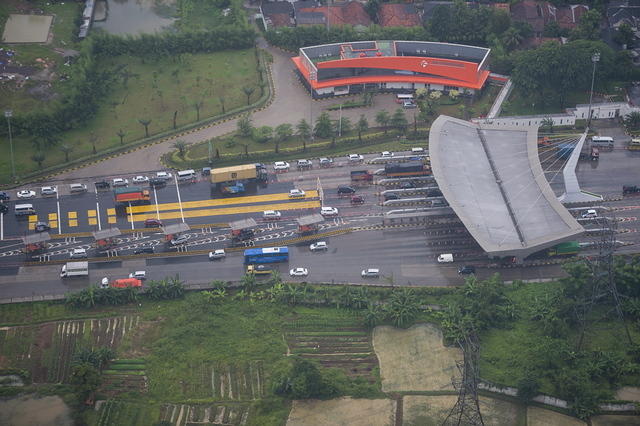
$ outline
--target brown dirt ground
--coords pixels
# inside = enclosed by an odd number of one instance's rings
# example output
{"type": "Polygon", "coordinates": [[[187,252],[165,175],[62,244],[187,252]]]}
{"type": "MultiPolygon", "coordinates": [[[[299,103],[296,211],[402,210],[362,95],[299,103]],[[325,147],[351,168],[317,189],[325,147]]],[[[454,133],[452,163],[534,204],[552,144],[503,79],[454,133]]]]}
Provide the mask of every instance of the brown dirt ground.
{"type": "MultiPolygon", "coordinates": [[[[440,426],[456,402],[457,396],[452,395],[444,396],[428,396],[408,395],[403,397],[403,426],[440,426]]],[[[499,399],[480,397],[480,408],[483,419],[485,425],[489,426],[516,425],[523,425],[525,411],[523,406],[499,399]]]]}
{"type": "Polygon", "coordinates": [[[640,388],[636,387],[631,387],[627,386],[619,389],[616,393],[616,399],[629,401],[633,401],[640,402],[640,388]]]}
{"type": "Polygon", "coordinates": [[[390,399],[363,399],[342,398],[325,401],[315,400],[294,401],[286,426],[307,426],[311,425],[334,426],[393,426],[395,422],[396,402],[390,399]]]}
{"type": "Polygon", "coordinates": [[[373,341],[374,349],[379,359],[382,382],[382,390],[386,392],[401,391],[429,391],[454,390],[451,381],[453,375],[458,375],[456,360],[462,359],[462,354],[460,350],[443,346],[443,337],[439,328],[431,324],[419,324],[406,329],[400,329],[388,326],[380,326],[375,328],[373,334],[373,341]]]}
{"type": "Polygon", "coordinates": [[[586,426],[586,423],[576,418],[572,417],[550,410],[529,406],[527,409],[527,426],[586,426]]]}
{"type": "Polygon", "coordinates": [[[125,338],[123,342],[122,351],[120,358],[141,358],[150,354],[150,348],[145,344],[150,341],[153,341],[155,336],[160,332],[160,327],[161,321],[140,321],[137,327],[133,328],[129,334],[125,338]]]}
{"type": "Polygon", "coordinates": [[[602,415],[600,416],[596,416],[591,419],[591,426],[635,426],[640,425],[640,416],[611,415],[602,415]]]}

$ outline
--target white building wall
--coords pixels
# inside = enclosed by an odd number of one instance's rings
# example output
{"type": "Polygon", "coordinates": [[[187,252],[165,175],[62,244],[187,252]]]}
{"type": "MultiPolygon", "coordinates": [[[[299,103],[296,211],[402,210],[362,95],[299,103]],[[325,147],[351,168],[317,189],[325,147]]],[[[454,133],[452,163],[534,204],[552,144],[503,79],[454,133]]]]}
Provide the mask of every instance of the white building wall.
{"type": "Polygon", "coordinates": [[[412,83],[399,83],[389,82],[387,83],[386,84],[386,88],[391,89],[407,89],[411,90],[412,88],[412,83]]]}
{"type": "Polygon", "coordinates": [[[503,117],[491,118],[493,119],[485,118],[483,119],[477,118],[470,120],[475,123],[491,123],[500,126],[508,126],[527,127],[532,126],[536,127],[541,125],[542,121],[546,118],[552,118],[555,126],[575,125],[576,116],[569,114],[554,114],[552,115],[526,116],[503,117]]]}
{"type": "Polygon", "coordinates": [[[331,94],[334,92],[334,88],[332,87],[328,88],[324,88],[316,89],[316,93],[319,95],[322,95],[331,94]]]}

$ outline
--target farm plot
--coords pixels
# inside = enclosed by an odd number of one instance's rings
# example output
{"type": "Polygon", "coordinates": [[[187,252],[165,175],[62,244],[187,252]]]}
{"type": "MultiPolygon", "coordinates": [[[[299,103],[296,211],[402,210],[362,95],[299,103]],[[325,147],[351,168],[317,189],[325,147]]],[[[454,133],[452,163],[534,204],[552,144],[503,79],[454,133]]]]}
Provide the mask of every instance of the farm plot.
{"type": "MultiPolygon", "coordinates": [[[[437,426],[442,424],[454,405],[457,399],[457,395],[426,396],[409,395],[403,396],[403,426],[437,426]]],[[[506,425],[525,425],[524,419],[525,411],[524,406],[503,400],[485,397],[481,396],[479,400],[481,414],[485,425],[489,426],[493,425],[497,426],[506,425]]]]}
{"type": "Polygon", "coordinates": [[[161,407],[160,421],[164,421],[176,426],[182,426],[200,424],[207,424],[237,426],[245,425],[249,416],[250,405],[246,404],[200,404],[196,405],[176,404],[166,404],[161,407]]]}
{"type": "Polygon", "coordinates": [[[100,393],[106,395],[111,398],[125,392],[133,392],[146,393],[148,390],[148,381],[146,373],[146,362],[141,359],[119,359],[111,362],[107,369],[103,370],[102,382],[101,386],[100,393]]]}
{"type": "Polygon", "coordinates": [[[100,406],[97,426],[118,426],[122,425],[151,426],[157,424],[160,414],[160,406],[149,403],[142,404],[133,402],[110,399],[100,406]]]}
{"type": "Polygon", "coordinates": [[[376,380],[373,372],[378,366],[378,360],[373,350],[370,334],[355,318],[347,318],[343,320],[321,321],[308,320],[304,321],[296,321],[289,323],[285,338],[291,354],[297,354],[303,357],[317,361],[321,366],[340,368],[348,375],[352,377],[362,377],[372,382],[376,380]]]}
{"type": "Polygon", "coordinates": [[[640,425],[640,416],[620,415],[601,415],[599,416],[595,416],[590,419],[592,426],[636,426],[640,425]]]}
{"type": "Polygon", "coordinates": [[[443,337],[439,328],[431,324],[419,324],[406,329],[400,329],[388,326],[380,326],[375,328],[373,334],[373,345],[380,362],[382,385],[383,392],[404,391],[432,391],[453,390],[452,376],[457,375],[456,360],[462,359],[462,352],[456,348],[448,348],[443,345],[443,337]]]}
{"type": "Polygon", "coordinates": [[[526,424],[529,426],[586,426],[586,423],[576,418],[565,415],[554,411],[532,406],[528,406],[527,409],[527,420],[526,424]]]}
{"type": "Polygon", "coordinates": [[[304,426],[311,425],[334,426],[393,426],[396,422],[396,401],[389,399],[353,399],[349,397],[324,401],[318,400],[299,400],[293,401],[293,406],[287,421],[287,426],[304,426]]]}
{"type": "Polygon", "coordinates": [[[0,333],[0,365],[25,369],[30,371],[32,379],[35,383],[42,383],[47,382],[60,383],[65,381],[69,373],[73,354],[78,347],[117,347],[127,333],[137,326],[139,320],[139,316],[125,316],[113,318],[52,322],[31,326],[5,327],[0,333]]]}

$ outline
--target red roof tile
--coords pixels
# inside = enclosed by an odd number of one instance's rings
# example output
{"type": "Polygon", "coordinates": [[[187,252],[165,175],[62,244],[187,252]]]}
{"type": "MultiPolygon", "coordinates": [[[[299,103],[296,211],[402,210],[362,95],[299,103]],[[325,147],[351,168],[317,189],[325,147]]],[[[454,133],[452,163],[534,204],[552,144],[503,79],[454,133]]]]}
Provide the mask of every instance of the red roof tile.
{"type": "Polygon", "coordinates": [[[372,23],[370,18],[363,5],[358,2],[352,1],[341,4],[335,4],[331,6],[327,6],[310,8],[303,8],[299,10],[302,12],[317,12],[329,17],[329,25],[349,25],[358,26],[356,25],[368,26],[372,23]]]}
{"type": "Polygon", "coordinates": [[[413,4],[398,4],[384,3],[380,5],[378,13],[378,19],[381,26],[386,27],[409,27],[421,25],[421,20],[413,4]]]}

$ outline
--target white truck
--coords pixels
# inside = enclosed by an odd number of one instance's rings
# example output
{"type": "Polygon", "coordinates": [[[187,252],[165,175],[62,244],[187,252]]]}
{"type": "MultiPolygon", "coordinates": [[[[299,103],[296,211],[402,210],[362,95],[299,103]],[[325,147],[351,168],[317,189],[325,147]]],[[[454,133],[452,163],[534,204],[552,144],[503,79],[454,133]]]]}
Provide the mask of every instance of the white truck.
{"type": "Polygon", "coordinates": [[[88,261],[81,261],[79,262],[68,262],[62,266],[60,274],[61,278],[75,277],[88,276],[89,272],[88,261]]]}

